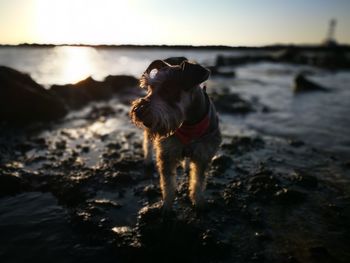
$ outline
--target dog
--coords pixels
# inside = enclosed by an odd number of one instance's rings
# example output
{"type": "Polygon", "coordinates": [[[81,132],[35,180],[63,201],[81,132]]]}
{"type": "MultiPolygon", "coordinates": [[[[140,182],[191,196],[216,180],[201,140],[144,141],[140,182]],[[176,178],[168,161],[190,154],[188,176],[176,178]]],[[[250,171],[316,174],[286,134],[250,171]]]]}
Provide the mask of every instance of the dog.
{"type": "Polygon", "coordinates": [[[147,95],[132,102],[130,113],[131,120],[135,125],[144,129],[144,137],[143,144],[145,165],[152,165],[152,149],[156,150],[156,164],[160,177],[160,183],[163,200],[163,209],[167,211],[171,210],[175,199],[176,183],[176,169],[182,160],[187,159],[190,165],[189,196],[194,207],[202,208],[204,204],[203,192],[205,188],[205,174],[209,164],[219,148],[222,141],[218,118],[214,105],[208,96],[205,89],[200,85],[209,78],[210,71],[199,64],[193,63],[182,57],[173,57],[163,60],[155,60],[147,67],[140,80],[140,87],[147,91],[147,95]]]}

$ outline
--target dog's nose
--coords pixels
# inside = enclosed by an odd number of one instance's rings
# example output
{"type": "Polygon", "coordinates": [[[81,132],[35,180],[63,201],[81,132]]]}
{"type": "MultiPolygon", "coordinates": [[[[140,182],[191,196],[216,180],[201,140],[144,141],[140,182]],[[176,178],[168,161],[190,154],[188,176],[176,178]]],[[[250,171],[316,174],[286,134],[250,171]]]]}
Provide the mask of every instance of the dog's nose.
{"type": "Polygon", "coordinates": [[[145,99],[140,99],[140,100],[137,107],[136,106],[135,113],[136,117],[141,120],[143,119],[147,112],[147,111],[149,104],[149,100],[145,99]]]}

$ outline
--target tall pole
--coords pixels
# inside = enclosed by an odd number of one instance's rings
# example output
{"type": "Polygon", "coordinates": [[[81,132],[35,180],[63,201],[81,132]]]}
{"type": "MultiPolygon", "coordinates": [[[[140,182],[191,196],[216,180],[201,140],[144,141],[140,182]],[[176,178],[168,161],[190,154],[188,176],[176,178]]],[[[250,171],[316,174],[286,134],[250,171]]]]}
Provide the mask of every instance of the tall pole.
{"type": "Polygon", "coordinates": [[[330,41],[335,40],[335,33],[336,21],[335,19],[331,19],[329,25],[328,35],[327,39],[330,41]]]}

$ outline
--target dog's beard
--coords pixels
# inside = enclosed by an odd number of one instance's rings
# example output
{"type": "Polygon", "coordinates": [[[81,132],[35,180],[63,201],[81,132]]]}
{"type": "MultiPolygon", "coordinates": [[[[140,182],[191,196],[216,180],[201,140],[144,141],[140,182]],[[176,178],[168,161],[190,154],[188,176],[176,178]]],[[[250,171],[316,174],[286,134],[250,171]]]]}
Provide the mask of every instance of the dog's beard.
{"type": "Polygon", "coordinates": [[[180,106],[178,105],[171,106],[164,102],[160,101],[154,102],[145,109],[145,113],[143,114],[142,119],[137,116],[136,112],[139,107],[143,107],[140,102],[142,101],[140,99],[133,102],[130,114],[132,122],[137,126],[146,129],[149,133],[151,137],[160,139],[168,137],[172,135],[182,124],[184,120],[184,112],[180,106]]]}

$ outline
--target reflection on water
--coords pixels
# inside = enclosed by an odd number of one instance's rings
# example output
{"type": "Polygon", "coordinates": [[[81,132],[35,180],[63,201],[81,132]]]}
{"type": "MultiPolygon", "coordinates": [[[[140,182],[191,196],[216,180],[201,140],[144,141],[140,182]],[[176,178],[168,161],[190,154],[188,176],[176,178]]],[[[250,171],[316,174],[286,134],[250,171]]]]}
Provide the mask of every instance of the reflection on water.
{"type": "Polygon", "coordinates": [[[29,73],[37,82],[48,87],[53,84],[65,84],[79,81],[89,76],[97,80],[101,80],[109,75],[117,75],[124,74],[139,77],[152,60],[174,56],[185,56],[203,63],[210,65],[214,62],[218,53],[230,55],[242,53],[235,51],[227,51],[223,52],[214,50],[210,51],[192,50],[160,50],[117,48],[118,49],[103,48],[81,47],[62,46],[60,47],[38,48],[31,47],[25,48],[7,47],[9,48],[0,48],[0,64],[8,66],[21,71],[29,73]]]}
{"type": "Polygon", "coordinates": [[[61,62],[60,60],[61,72],[60,77],[62,82],[69,83],[74,83],[79,81],[91,75],[94,70],[94,49],[89,47],[65,47],[60,50],[61,54],[61,62]]]}

